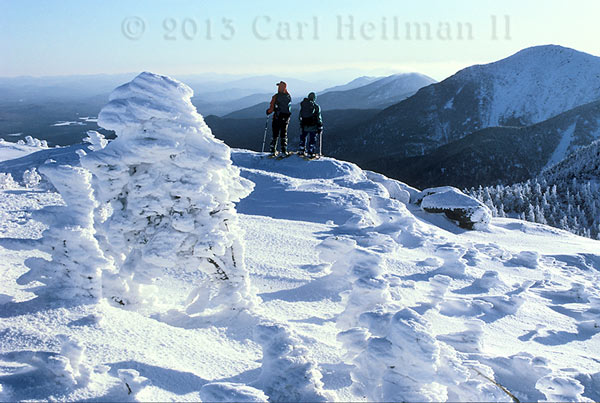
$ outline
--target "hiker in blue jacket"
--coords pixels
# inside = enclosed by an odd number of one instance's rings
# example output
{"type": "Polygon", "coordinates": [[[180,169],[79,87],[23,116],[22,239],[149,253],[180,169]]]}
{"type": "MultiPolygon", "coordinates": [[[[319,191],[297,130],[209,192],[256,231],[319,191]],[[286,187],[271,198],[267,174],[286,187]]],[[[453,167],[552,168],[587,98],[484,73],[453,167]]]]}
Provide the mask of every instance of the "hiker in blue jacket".
{"type": "Polygon", "coordinates": [[[322,135],[323,124],[321,114],[320,106],[315,102],[317,97],[315,93],[311,92],[300,104],[300,116],[299,114],[301,129],[300,143],[298,153],[301,155],[306,155],[310,158],[316,157],[316,145],[317,135],[322,135]],[[308,136],[308,146],[306,142],[308,136]]]}

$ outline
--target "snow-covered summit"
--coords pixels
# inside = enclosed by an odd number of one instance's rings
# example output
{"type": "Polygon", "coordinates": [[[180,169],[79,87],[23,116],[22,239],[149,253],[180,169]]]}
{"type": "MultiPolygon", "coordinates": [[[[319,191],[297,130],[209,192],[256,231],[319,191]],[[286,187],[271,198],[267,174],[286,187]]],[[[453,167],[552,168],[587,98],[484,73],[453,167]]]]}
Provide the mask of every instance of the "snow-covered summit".
{"type": "Polygon", "coordinates": [[[483,84],[479,97],[485,106],[481,112],[485,118],[482,121],[483,127],[510,125],[527,125],[543,121],[581,105],[600,99],[600,58],[586,53],[556,45],[547,45],[528,48],[502,60],[490,64],[469,67],[453,76],[457,80],[480,80],[483,84]]]}
{"type": "MultiPolygon", "coordinates": [[[[139,400],[198,400],[201,396],[229,400],[262,396],[312,396],[320,399],[328,393],[337,400],[512,400],[496,383],[521,400],[574,400],[597,399],[598,363],[598,329],[594,326],[598,305],[598,243],[544,226],[508,219],[493,218],[486,231],[465,231],[442,215],[427,213],[409,201],[419,195],[415,189],[341,161],[326,158],[308,162],[294,156],[281,161],[267,159],[261,154],[236,149],[231,155],[242,176],[256,184],[252,193],[237,204],[249,277],[263,301],[255,311],[280,325],[260,325],[257,340],[252,337],[247,320],[209,323],[195,321],[167,312],[174,306],[179,307],[198,279],[183,269],[186,259],[172,255],[178,264],[160,274],[153,314],[125,310],[103,302],[94,313],[86,309],[47,305],[43,300],[31,301],[32,294],[13,280],[23,273],[22,263],[31,252],[9,252],[1,248],[6,279],[0,287],[2,309],[0,359],[5,364],[0,380],[7,400],[52,397],[69,399],[121,400],[133,397],[139,400]],[[58,358],[68,362],[87,378],[75,377],[74,386],[59,390],[55,380],[70,376],[66,369],[49,369],[58,358]],[[62,352],[57,335],[66,333],[79,348],[77,357],[62,352]],[[34,386],[16,369],[27,368],[46,374],[34,386]],[[42,359],[32,362],[26,350],[35,350],[42,359]]],[[[13,212],[29,208],[27,192],[2,193],[3,236],[39,237],[39,226],[13,212]]],[[[55,199],[39,199],[38,203],[55,203],[55,199]]]]}
{"type": "MultiPolygon", "coordinates": [[[[429,213],[412,202],[421,196],[416,189],[350,163],[327,158],[307,162],[295,155],[283,160],[267,159],[263,153],[230,149],[212,137],[201,116],[188,109],[189,92],[171,79],[145,73],[115,93],[100,120],[116,129],[118,138],[104,147],[99,135],[90,135],[94,150],[82,156],[82,166],[53,172],[61,190],[70,186],[69,175],[77,175],[71,185],[86,191],[69,193],[62,201],[58,194],[37,189],[0,190],[0,318],[0,400],[189,401],[328,401],[493,401],[532,400],[569,401],[597,400],[600,375],[599,313],[600,243],[545,226],[495,217],[481,230],[467,231],[441,214],[429,213]],[[90,288],[99,299],[92,305],[73,299],[59,301],[29,288],[40,283],[25,284],[28,265],[50,257],[70,266],[60,274],[76,274],[83,249],[105,257],[102,263],[113,268],[102,282],[90,288]],[[80,225],[53,225],[53,217],[66,224],[73,204],[80,225]],[[43,208],[37,216],[52,226],[48,230],[28,213],[43,208]],[[41,250],[35,247],[41,234],[52,235],[41,250]],[[138,309],[136,298],[153,301],[138,309]],[[85,236],[88,243],[73,243],[75,237],[85,236]],[[218,308],[230,315],[211,315],[218,308]],[[17,242],[29,248],[12,250],[17,242]]],[[[468,198],[435,199],[435,207],[464,205],[468,198]]],[[[73,286],[96,276],[92,269],[73,286]]]]}
{"type": "Polygon", "coordinates": [[[382,77],[364,76],[360,76],[345,84],[327,88],[320,92],[320,94],[333,91],[344,91],[349,90],[363,86],[368,84],[381,78],[382,77]]]}

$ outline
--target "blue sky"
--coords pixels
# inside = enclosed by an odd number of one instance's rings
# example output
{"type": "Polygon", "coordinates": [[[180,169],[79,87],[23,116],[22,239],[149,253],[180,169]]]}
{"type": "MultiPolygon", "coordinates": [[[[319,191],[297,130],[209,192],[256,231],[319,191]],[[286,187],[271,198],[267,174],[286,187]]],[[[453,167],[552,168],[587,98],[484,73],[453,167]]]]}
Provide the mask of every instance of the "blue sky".
{"type": "Polygon", "coordinates": [[[582,0],[569,3],[557,0],[445,1],[364,0],[280,2],[268,1],[216,0],[129,0],[82,1],[0,0],[0,76],[116,73],[149,70],[167,74],[189,74],[211,72],[243,74],[296,73],[344,69],[373,74],[397,71],[418,71],[440,80],[471,64],[492,62],[529,46],[553,43],[600,55],[600,1],[582,0]],[[415,38],[416,24],[421,24],[421,40],[415,38]],[[493,16],[496,16],[496,40],[492,39],[493,16]],[[472,27],[472,39],[466,39],[468,24],[472,27]],[[431,29],[431,39],[424,38],[428,24],[431,29]],[[457,39],[460,23],[463,29],[463,39],[457,39]],[[510,39],[505,37],[508,15],[510,39]],[[398,36],[394,38],[394,22],[398,25],[398,36]],[[407,39],[407,23],[410,27],[411,39],[407,39]],[[285,29],[287,23],[290,28],[288,39],[285,29]],[[303,26],[301,38],[297,27],[303,26]]]}

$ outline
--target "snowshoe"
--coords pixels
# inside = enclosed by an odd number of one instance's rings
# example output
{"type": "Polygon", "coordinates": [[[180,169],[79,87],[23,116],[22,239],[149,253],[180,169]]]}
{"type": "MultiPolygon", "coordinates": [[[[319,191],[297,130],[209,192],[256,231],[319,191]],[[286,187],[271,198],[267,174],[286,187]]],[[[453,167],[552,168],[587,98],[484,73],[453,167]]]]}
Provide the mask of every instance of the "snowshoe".
{"type": "Polygon", "coordinates": [[[269,158],[277,158],[279,153],[276,151],[270,153],[266,156],[269,158]]]}
{"type": "Polygon", "coordinates": [[[319,158],[321,156],[318,154],[309,154],[311,153],[307,154],[303,157],[306,160],[314,160],[319,158]]]}
{"type": "Polygon", "coordinates": [[[278,154],[277,159],[283,159],[288,157],[294,154],[290,152],[285,151],[287,152],[280,152],[282,153],[278,154]]]}

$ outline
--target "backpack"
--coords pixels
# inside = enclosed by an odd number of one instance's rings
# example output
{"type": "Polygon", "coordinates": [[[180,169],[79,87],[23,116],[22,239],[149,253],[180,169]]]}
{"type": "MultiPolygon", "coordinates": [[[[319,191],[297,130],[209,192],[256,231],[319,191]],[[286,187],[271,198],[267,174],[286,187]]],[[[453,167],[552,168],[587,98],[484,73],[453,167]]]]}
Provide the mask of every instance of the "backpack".
{"type": "Polygon", "coordinates": [[[274,108],[275,106],[275,115],[291,116],[291,96],[286,93],[277,93],[274,108]]]}
{"type": "Polygon", "coordinates": [[[306,98],[301,102],[300,109],[300,117],[303,125],[308,126],[316,125],[318,123],[316,113],[316,108],[315,103],[307,98],[306,98]]]}

